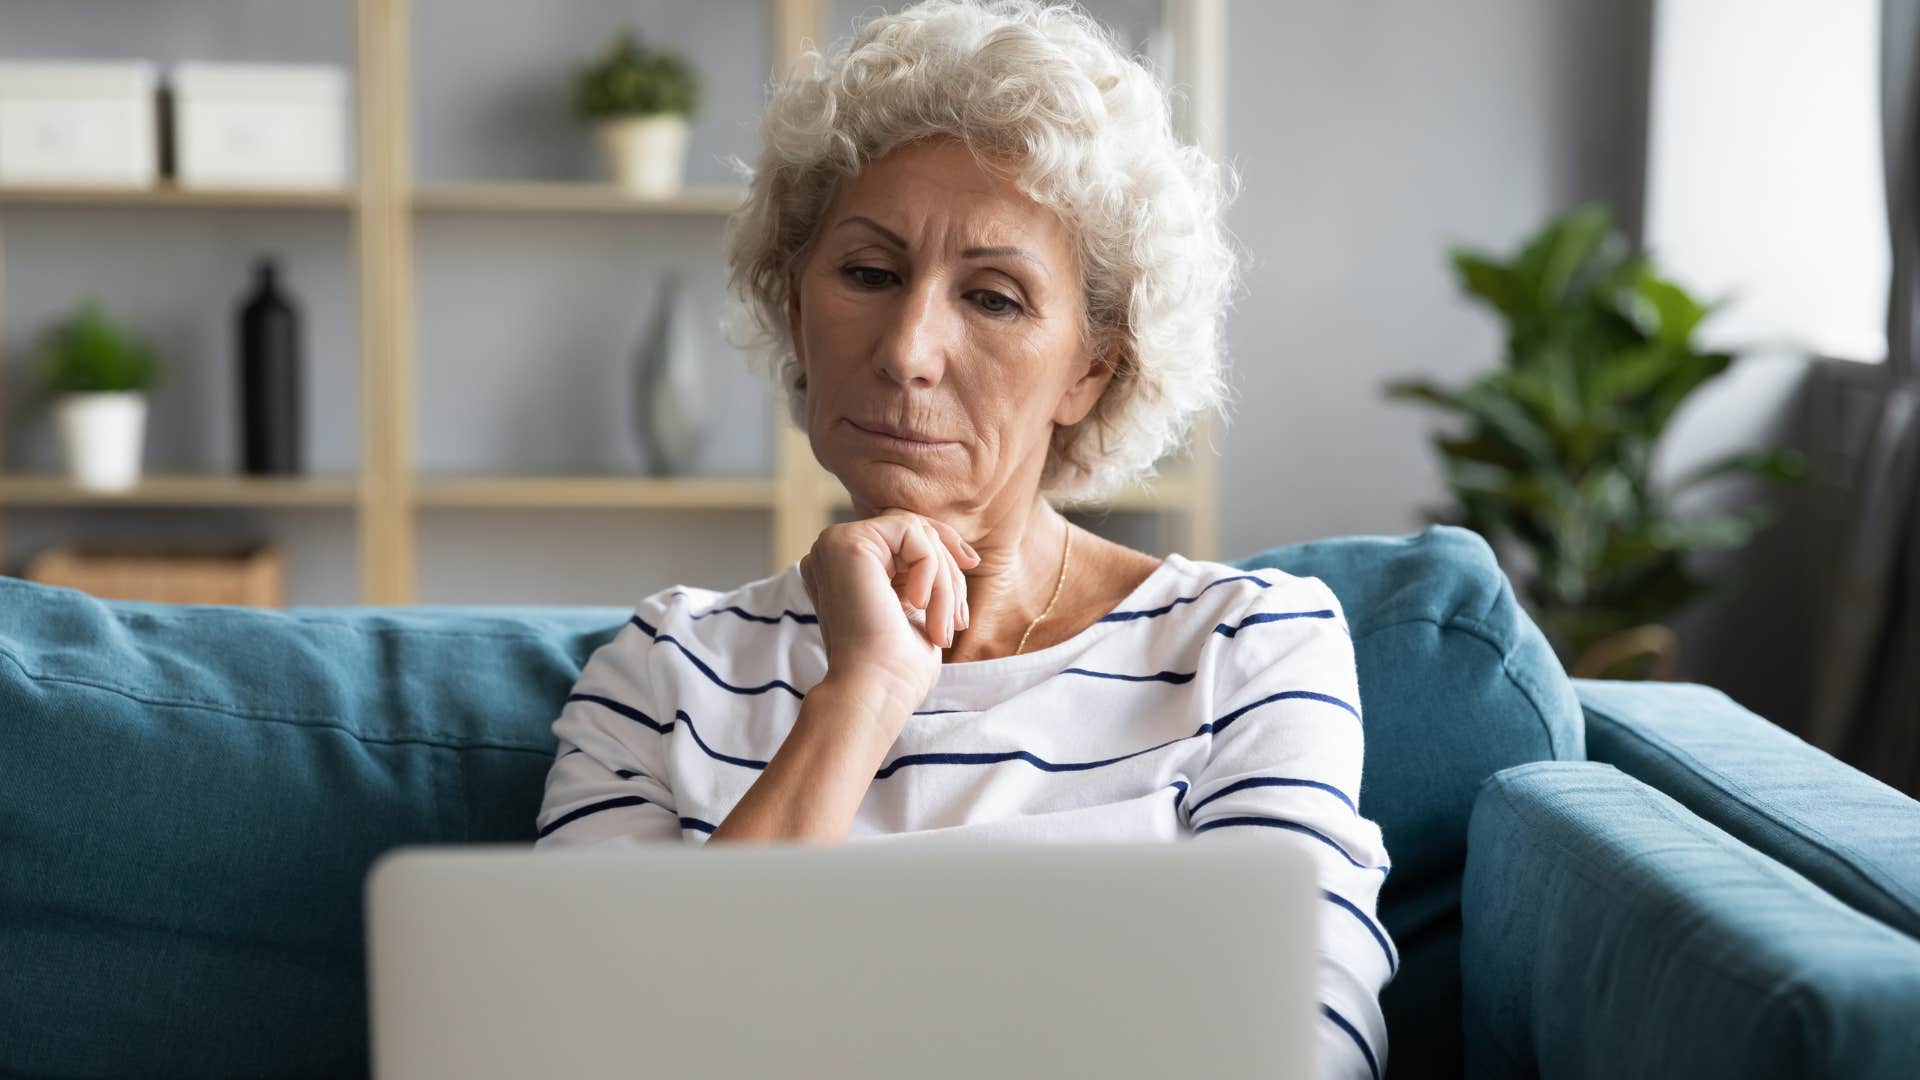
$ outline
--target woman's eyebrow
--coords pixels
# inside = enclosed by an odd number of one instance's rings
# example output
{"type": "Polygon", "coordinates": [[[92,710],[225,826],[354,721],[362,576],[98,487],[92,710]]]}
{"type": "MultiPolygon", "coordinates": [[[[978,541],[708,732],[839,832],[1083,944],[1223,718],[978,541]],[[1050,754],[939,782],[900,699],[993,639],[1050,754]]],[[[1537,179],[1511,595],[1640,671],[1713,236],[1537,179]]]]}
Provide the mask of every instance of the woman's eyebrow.
{"type": "MultiPolygon", "coordinates": [[[[962,257],[970,259],[1001,256],[1018,258],[1031,264],[1045,279],[1050,281],[1050,275],[1042,262],[1025,249],[1009,246],[992,246],[988,247],[972,247],[962,251],[962,257]]],[[[878,233],[891,244],[904,252],[909,246],[900,236],[869,218],[857,215],[842,220],[839,225],[859,224],[864,225],[878,233]]]]}

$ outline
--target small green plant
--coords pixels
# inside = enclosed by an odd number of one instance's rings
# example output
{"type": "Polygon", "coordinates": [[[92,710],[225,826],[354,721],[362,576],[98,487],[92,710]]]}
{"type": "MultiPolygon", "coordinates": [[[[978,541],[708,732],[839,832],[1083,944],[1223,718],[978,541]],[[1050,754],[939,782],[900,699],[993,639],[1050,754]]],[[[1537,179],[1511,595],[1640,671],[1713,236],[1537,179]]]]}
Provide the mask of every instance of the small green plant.
{"type": "Polygon", "coordinates": [[[124,332],[108,317],[98,300],[89,298],[70,320],[53,328],[44,339],[40,353],[40,368],[47,395],[95,392],[143,392],[152,389],[159,381],[159,367],[153,351],[124,332]]]}
{"type": "Polygon", "coordinates": [[[678,51],[645,47],[633,30],[623,30],[614,36],[601,54],[577,74],[573,107],[579,117],[589,120],[611,119],[662,114],[676,114],[691,117],[701,106],[703,91],[699,74],[678,51]]]}
{"type": "Polygon", "coordinates": [[[1656,273],[1645,255],[1632,252],[1604,206],[1588,205],[1551,222],[1509,262],[1457,247],[1450,256],[1466,292],[1493,307],[1507,322],[1506,363],[1454,391],[1415,378],[1388,383],[1387,394],[1447,410],[1465,419],[1464,431],[1434,435],[1456,505],[1428,517],[1474,529],[1497,546],[1510,538],[1530,553],[1534,567],[1524,589],[1544,630],[1570,666],[1602,639],[1656,623],[1733,585],[1704,579],[1688,563],[1697,549],[1740,547],[1773,518],[1771,508],[1753,503],[1736,511],[1682,521],[1671,510],[1674,497],[1701,481],[1743,473],[1794,481],[1806,475],[1804,458],[1788,449],[1736,455],[1698,468],[1664,491],[1652,484],[1649,467],[1660,435],[1687,395],[1728,368],[1729,354],[1696,350],[1693,333],[1711,310],[1656,273]]]}

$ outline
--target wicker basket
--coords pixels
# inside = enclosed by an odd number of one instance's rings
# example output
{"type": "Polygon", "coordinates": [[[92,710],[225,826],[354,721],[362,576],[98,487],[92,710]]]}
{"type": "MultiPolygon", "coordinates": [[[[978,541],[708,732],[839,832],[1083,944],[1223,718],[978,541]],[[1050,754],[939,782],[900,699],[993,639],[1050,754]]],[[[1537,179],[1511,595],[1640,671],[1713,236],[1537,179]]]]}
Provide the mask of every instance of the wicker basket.
{"type": "Polygon", "coordinates": [[[30,560],[25,575],[28,580],[78,589],[101,598],[177,603],[281,607],[283,602],[284,554],[272,545],[256,545],[237,550],[114,551],[97,549],[49,548],[30,560]]]}

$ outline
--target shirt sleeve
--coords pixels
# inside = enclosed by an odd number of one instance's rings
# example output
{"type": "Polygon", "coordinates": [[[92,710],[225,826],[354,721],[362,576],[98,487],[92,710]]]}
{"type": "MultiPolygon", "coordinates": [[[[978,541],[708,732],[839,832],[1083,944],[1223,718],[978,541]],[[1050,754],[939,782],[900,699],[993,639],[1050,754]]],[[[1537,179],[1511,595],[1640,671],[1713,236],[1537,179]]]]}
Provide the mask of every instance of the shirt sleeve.
{"type": "Polygon", "coordinates": [[[1225,835],[1249,835],[1297,845],[1313,859],[1319,883],[1316,1046],[1319,1076],[1378,1080],[1386,1068],[1387,1032],[1377,996],[1397,971],[1398,952],[1376,915],[1377,898],[1390,866],[1379,827],[1358,811],[1364,741],[1353,644],[1340,603],[1323,581],[1275,573],[1223,634],[1209,759],[1192,786],[1187,811],[1195,842],[1225,835]]]}
{"type": "Polygon", "coordinates": [[[558,742],[537,819],[536,849],[620,846],[681,841],[682,832],[667,769],[667,739],[673,716],[655,697],[656,683],[649,670],[652,639],[630,619],[614,637],[591,653],[552,727],[558,742]]]}

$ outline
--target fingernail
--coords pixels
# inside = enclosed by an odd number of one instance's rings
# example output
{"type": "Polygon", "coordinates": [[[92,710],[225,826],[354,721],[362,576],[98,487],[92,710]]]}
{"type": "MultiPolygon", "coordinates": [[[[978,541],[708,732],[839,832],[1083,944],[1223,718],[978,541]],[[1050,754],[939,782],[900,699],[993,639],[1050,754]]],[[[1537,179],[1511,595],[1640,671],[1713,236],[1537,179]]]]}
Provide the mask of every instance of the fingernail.
{"type": "Polygon", "coordinates": [[[969,555],[977,561],[979,557],[978,553],[971,544],[963,540],[962,542],[969,555]]]}

